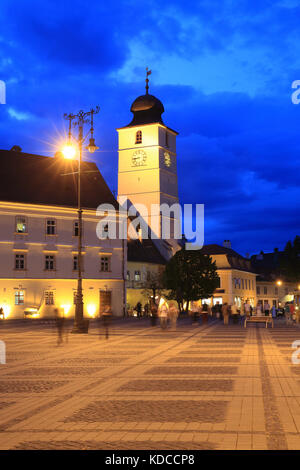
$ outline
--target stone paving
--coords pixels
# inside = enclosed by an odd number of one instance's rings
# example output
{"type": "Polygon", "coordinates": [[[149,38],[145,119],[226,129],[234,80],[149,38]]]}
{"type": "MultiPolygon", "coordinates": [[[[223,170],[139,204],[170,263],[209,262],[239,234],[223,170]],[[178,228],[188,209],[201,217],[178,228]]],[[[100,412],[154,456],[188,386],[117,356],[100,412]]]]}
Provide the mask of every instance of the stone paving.
{"type": "Polygon", "coordinates": [[[260,325],[250,325],[245,329],[238,325],[225,326],[216,321],[203,325],[192,325],[186,320],[181,320],[176,331],[163,331],[158,327],[151,327],[147,319],[120,319],[111,326],[108,341],[98,324],[92,324],[88,335],[68,335],[68,342],[57,347],[56,330],[52,324],[36,321],[0,323],[0,339],[6,342],[6,364],[0,364],[0,449],[105,449],[109,450],[140,449],[209,450],[254,449],[283,450],[300,449],[300,365],[292,365],[293,341],[300,339],[300,329],[275,322],[274,330],[260,325]]]}

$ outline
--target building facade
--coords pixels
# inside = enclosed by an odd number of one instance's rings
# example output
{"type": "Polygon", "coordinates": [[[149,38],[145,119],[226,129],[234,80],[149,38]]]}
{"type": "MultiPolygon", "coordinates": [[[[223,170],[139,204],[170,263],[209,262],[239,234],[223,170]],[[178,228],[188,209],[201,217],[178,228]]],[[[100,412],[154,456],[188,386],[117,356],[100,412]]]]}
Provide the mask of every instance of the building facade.
{"type": "Polygon", "coordinates": [[[227,303],[231,305],[236,305],[239,309],[247,300],[253,306],[255,306],[257,301],[256,294],[256,275],[252,268],[250,260],[243,257],[229,247],[214,244],[210,245],[205,245],[201,251],[204,254],[211,256],[212,260],[216,262],[217,270],[220,280],[220,284],[210,299],[203,300],[211,305],[218,302],[221,304],[227,303]]]}
{"type": "MultiPolygon", "coordinates": [[[[0,304],[6,318],[23,318],[24,314],[42,317],[52,317],[56,307],[62,308],[67,316],[74,316],[77,282],[78,258],[78,216],[76,206],[76,178],[73,173],[75,163],[64,162],[59,158],[55,158],[24,154],[20,152],[0,151],[0,165],[5,175],[5,182],[0,189],[0,213],[1,223],[0,246],[0,304]],[[16,174],[16,167],[20,173],[16,174]]],[[[96,216],[96,207],[103,202],[113,204],[117,211],[118,206],[95,164],[85,163],[83,167],[87,171],[82,180],[83,222],[82,244],[83,260],[83,281],[84,315],[88,317],[96,317],[108,304],[114,315],[123,315],[126,299],[125,273],[126,269],[126,240],[100,240],[95,231],[100,218],[96,216]]]]}

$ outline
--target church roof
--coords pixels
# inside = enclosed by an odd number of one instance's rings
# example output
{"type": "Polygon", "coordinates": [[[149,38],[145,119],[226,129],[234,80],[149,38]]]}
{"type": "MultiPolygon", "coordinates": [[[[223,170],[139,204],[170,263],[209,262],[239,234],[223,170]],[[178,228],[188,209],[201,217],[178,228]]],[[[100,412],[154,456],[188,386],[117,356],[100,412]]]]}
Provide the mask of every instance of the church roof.
{"type": "MultiPolygon", "coordinates": [[[[24,153],[20,152],[15,150],[0,150],[0,173],[1,177],[0,192],[0,201],[6,201],[10,202],[62,206],[73,207],[77,207],[77,174],[69,174],[77,171],[78,165],[77,160],[66,160],[60,157],[55,158],[24,153]]],[[[111,192],[95,163],[91,162],[82,162],[82,168],[81,183],[82,207],[88,209],[95,209],[102,203],[107,203],[112,204],[118,210],[118,204],[111,192]]]]}
{"type": "Polygon", "coordinates": [[[133,119],[127,127],[131,127],[133,126],[154,123],[160,123],[164,125],[163,121],[161,116],[164,111],[164,107],[162,103],[159,99],[154,96],[149,94],[145,94],[140,96],[134,100],[130,109],[133,114],[133,119]]]}
{"type": "Polygon", "coordinates": [[[128,256],[127,256],[128,262],[153,263],[154,264],[165,265],[166,261],[159,251],[156,247],[152,240],[150,239],[135,240],[131,239],[127,241],[128,256]]]}

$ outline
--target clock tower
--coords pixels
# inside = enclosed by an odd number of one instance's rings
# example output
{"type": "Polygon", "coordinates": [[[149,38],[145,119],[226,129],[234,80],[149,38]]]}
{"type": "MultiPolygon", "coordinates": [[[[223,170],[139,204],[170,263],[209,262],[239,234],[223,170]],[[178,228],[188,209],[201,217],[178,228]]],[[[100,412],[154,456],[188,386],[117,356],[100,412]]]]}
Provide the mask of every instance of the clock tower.
{"type": "Polygon", "coordinates": [[[176,221],[172,212],[169,216],[161,215],[160,205],[166,203],[169,207],[178,202],[177,166],[176,157],[176,137],[178,133],[165,125],[161,116],[164,111],[163,105],[159,99],[148,93],[148,73],[147,71],[146,86],[146,94],[136,98],[131,107],[133,119],[127,126],[117,129],[119,137],[118,199],[121,203],[125,199],[129,200],[138,210],[156,236],[161,238],[163,218],[167,218],[171,228],[170,239],[174,238],[174,225],[176,221]],[[137,207],[142,203],[146,209],[146,214],[137,207]]]}

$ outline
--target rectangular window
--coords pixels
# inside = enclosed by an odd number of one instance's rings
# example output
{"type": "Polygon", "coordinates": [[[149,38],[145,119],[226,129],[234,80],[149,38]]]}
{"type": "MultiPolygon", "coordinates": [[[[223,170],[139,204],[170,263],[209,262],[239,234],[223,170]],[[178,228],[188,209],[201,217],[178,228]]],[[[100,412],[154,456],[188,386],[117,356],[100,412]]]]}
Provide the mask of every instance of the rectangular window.
{"type": "Polygon", "coordinates": [[[15,269],[18,270],[25,270],[25,255],[23,254],[16,254],[15,257],[15,269]]]}
{"type": "Polygon", "coordinates": [[[17,216],[16,219],[16,221],[15,232],[20,233],[27,233],[27,220],[26,218],[21,216],[17,216]]]}
{"type": "Polygon", "coordinates": [[[267,295],[267,287],[264,287],[264,295],[267,295]]]}
{"type": "Polygon", "coordinates": [[[127,276],[126,277],[127,281],[130,281],[130,271],[127,271],[127,276]]]}
{"type": "Polygon", "coordinates": [[[100,271],[105,272],[111,271],[110,270],[110,257],[108,256],[104,256],[106,257],[101,257],[100,262],[100,271]]]}
{"type": "Polygon", "coordinates": [[[45,305],[54,305],[54,292],[52,291],[45,291],[44,298],[45,296],[45,305]]]}
{"type": "Polygon", "coordinates": [[[260,288],[261,287],[257,286],[257,294],[260,295],[260,288]]]}
{"type": "Polygon", "coordinates": [[[55,256],[53,255],[46,255],[45,258],[45,270],[55,270],[55,256]]]}
{"type": "Polygon", "coordinates": [[[285,288],[285,295],[288,295],[289,289],[287,288],[285,288]]]}
{"type": "Polygon", "coordinates": [[[24,291],[18,290],[15,293],[15,305],[23,305],[24,303],[24,291]]]}
{"type": "Polygon", "coordinates": [[[141,281],[141,272],[139,271],[135,271],[134,278],[135,281],[141,281]]]}
{"type": "Polygon", "coordinates": [[[242,287],[244,290],[244,279],[242,279],[242,287]]]}
{"type": "Polygon", "coordinates": [[[275,287],[275,295],[278,295],[278,289],[279,288],[275,287]]]}
{"type": "Polygon", "coordinates": [[[55,235],[56,233],[56,221],[53,219],[48,219],[46,222],[46,234],[49,235],[55,235]]]}
{"type": "Polygon", "coordinates": [[[78,237],[79,235],[79,223],[78,221],[74,221],[73,226],[73,236],[78,237]]]}
{"type": "Polygon", "coordinates": [[[166,130],[165,137],[165,145],[168,149],[169,145],[169,135],[167,131],[166,130]]]}

